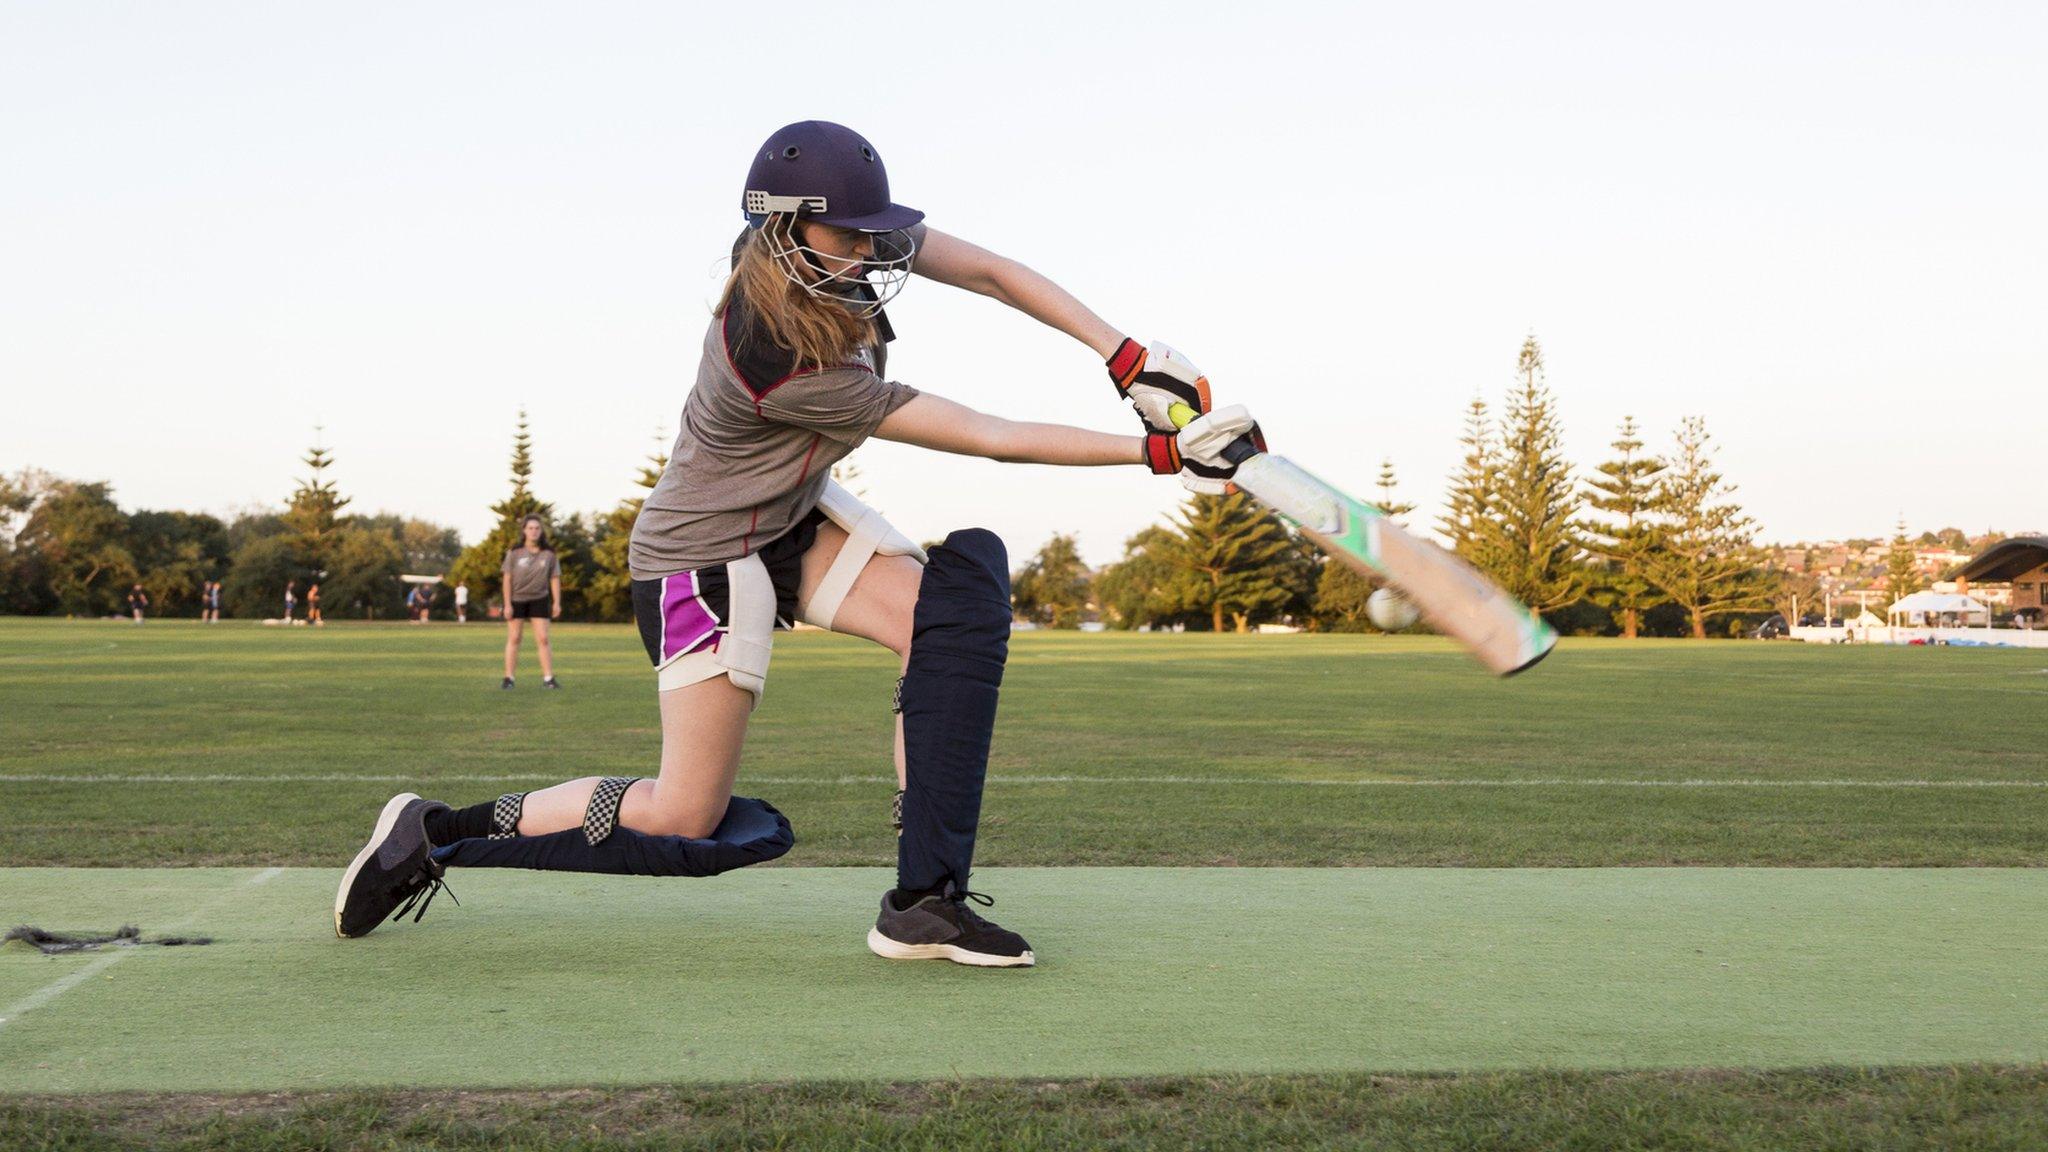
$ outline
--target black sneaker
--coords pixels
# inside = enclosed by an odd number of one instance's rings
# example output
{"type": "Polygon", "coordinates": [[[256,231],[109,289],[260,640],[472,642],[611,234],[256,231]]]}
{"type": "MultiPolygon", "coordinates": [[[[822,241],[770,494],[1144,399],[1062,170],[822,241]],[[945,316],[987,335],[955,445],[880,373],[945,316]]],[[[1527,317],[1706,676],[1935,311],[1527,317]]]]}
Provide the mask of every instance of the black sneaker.
{"type": "Polygon", "coordinates": [[[425,829],[425,813],[443,805],[404,792],[386,802],[370,840],[349,865],[338,889],[334,907],[335,929],[340,938],[364,937],[388,917],[395,920],[418,905],[414,920],[422,918],[433,896],[444,888],[445,868],[433,860],[425,829]]]}
{"type": "Polygon", "coordinates": [[[501,685],[501,689],[506,690],[510,690],[514,688],[515,684],[513,678],[508,676],[503,678],[501,685]]]}
{"type": "Polygon", "coordinates": [[[965,965],[989,967],[1033,967],[1035,956],[1023,938],[984,919],[968,905],[968,900],[991,907],[994,899],[978,893],[958,892],[923,897],[907,908],[898,908],[899,892],[894,889],[883,897],[880,916],[866,938],[871,952],[888,959],[946,959],[965,965]]]}
{"type": "Polygon", "coordinates": [[[555,678],[551,676],[543,679],[543,687],[546,689],[559,689],[562,687],[555,678]]]}

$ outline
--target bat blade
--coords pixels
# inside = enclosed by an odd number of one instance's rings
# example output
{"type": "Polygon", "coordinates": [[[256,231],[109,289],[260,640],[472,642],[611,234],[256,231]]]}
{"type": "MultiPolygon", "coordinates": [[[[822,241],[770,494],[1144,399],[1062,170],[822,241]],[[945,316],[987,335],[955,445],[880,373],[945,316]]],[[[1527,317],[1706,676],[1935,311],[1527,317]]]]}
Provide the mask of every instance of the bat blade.
{"type": "Polygon", "coordinates": [[[1242,461],[1233,480],[1245,491],[1293,523],[1327,553],[1365,573],[1382,577],[1413,602],[1433,628],[1457,641],[1494,674],[1506,677],[1541,661],[1557,641],[1555,630],[1458,556],[1404,530],[1373,505],[1359,501],[1280,456],[1264,453],[1242,461]]]}

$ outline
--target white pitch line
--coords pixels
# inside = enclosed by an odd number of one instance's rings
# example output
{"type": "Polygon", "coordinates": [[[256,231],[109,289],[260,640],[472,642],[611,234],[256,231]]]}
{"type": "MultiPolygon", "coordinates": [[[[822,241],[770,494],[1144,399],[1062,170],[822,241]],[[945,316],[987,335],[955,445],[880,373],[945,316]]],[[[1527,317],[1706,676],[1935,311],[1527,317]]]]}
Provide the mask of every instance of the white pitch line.
{"type": "MultiPolygon", "coordinates": [[[[72,988],[102,972],[144,946],[111,946],[98,957],[31,993],[0,1012],[0,1030],[17,1021],[25,1014],[48,1003],[72,988]]],[[[206,903],[189,915],[163,929],[163,934],[174,934],[202,919],[206,913],[244,890],[264,883],[283,873],[283,867],[270,867],[206,903]]]]}
{"type": "MultiPolygon", "coordinates": [[[[990,784],[1021,785],[1053,784],[1106,785],[1327,787],[1332,788],[1742,788],[1957,789],[2048,789],[2048,780],[1827,779],[1703,778],[1672,779],[1588,778],[1373,778],[1367,779],[1216,777],[1179,775],[1118,777],[991,774],[990,784]]],[[[0,783],[173,784],[241,783],[280,784],[320,782],[422,784],[560,781],[563,774],[517,773],[446,775],[410,774],[101,774],[3,774],[0,783]]],[[[841,786],[876,785],[893,782],[893,778],[877,775],[842,775],[834,777],[777,777],[741,775],[739,783],[784,786],[841,786]]]]}

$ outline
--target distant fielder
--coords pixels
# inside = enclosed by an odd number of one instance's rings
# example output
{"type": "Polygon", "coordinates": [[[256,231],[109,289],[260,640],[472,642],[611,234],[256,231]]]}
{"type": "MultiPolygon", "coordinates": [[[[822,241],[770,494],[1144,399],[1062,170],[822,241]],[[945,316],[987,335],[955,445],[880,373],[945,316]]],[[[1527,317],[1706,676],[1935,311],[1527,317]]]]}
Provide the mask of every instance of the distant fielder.
{"type": "MultiPolygon", "coordinates": [[[[522,543],[508,550],[501,565],[502,591],[508,629],[504,658],[503,689],[514,689],[517,661],[525,622],[532,621],[544,689],[559,689],[554,673],[550,629],[551,621],[560,618],[562,592],[559,559],[549,542],[542,517],[528,514],[521,523],[522,543]]],[[[429,600],[423,600],[419,622],[426,623],[429,600]]]]}
{"type": "Polygon", "coordinates": [[[871,436],[1001,461],[1070,465],[1145,465],[1201,491],[1220,491],[1234,470],[1223,449],[1257,432],[1242,407],[1210,413],[1207,380],[1177,352],[1128,340],[1056,284],[1028,268],[924,225],[922,212],[893,203],[882,158],[857,132],[817,120],[781,128],[755,153],[741,200],[746,220],[667,465],[631,534],[632,603],[657,682],[663,741],[657,778],[587,777],[458,809],[404,792],[385,805],[370,840],[343,877],[334,908],[338,935],[356,937],[431,900],[448,866],[503,866],[652,875],[708,875],[782,855],[794,841],[787,819],[766,802],[732,795],[749,716],[763,695],[774,629],[799,620],[885,645],[903,660],[894,700],[898,875],[866,940],[877,955],[998,967],[1029,966],[1035,957],[1024,939],[977,914],[969,879],[1011,618],[1007,559],[1001,540],[983,528],[958,529],[927,554],[827,477],[832,466],[871,436]],[[1078,340],[1105,358],[1118,392],[1139,410],[1143,437],[1000,419],[885,378],[891,324],[882,310],[914,274],[991,297],[1078,340]],[[1167,411],[1179,403],[1196,412],[1179,431],[1167,411]]]}

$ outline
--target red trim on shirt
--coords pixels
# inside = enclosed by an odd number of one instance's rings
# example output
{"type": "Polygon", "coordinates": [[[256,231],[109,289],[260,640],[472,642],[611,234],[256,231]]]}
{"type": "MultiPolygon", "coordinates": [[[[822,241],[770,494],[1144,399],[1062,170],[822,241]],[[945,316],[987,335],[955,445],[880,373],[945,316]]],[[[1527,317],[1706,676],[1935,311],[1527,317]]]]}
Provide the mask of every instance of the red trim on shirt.
{"type": "Polygon", "coordinates": [[[734,376],[750,394],[757,416],[766,419],[761,402],[776,389],[794,379],[820,374],[828,368],[836,369],[845,368],[872,370],[867,364],[855,363],[819,366],[809,370],[793,370],[757,390],[747,374],[737,362],[732,351],[731,325],[734,321],[733,310],[729,307],[720,324],[721,350],[734,376]]]}
{"type": "Polygon", "coordinates": [[[750,526],[748,530],[742,537],[742,557],[751,554],[750,539],[758,526],[758,518],[759,506],[757,505],[751,510],[750,526]]]}
{"type": "Polygon", "coordinates": [[[733,322],[733,312],[729,307],[726,315],[722,317],[720,326],[721,350],[733,374],[749,392],[753,399],[758,415],[762,415],[760,408],[761,399],[799,373],[792,371],[757,391],[748,375],[738,364],[732,352],[732,341],[730,329],[733,322]]]}

